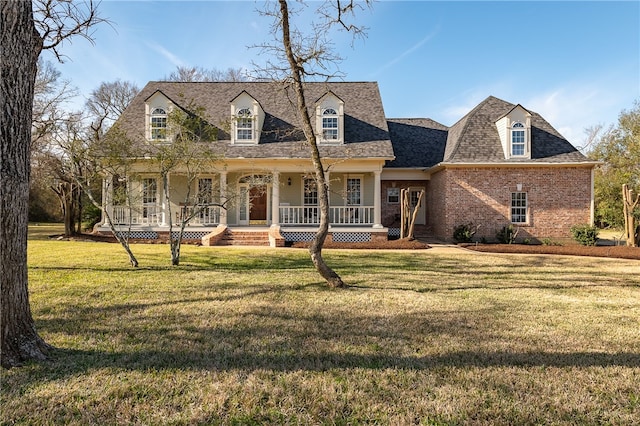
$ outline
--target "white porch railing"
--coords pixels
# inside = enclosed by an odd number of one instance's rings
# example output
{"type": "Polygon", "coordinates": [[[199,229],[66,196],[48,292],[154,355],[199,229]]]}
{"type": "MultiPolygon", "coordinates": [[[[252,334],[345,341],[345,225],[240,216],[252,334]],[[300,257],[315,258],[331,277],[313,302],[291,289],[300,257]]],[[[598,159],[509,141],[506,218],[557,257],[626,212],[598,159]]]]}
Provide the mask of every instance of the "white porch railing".
{"type": "Polygon", "coordinates": [[[185,218],[193,216],[187,225],[208,225],[219,224],[220,218],[220,208],[208,206],[209,207],[182,206],[179,211],[175,213],[175,222],[181,222],[185,218]]]}
{"type": "Polygon", "coordinates": [[[112,223],[116,225],[126,225],[130,224],[135,225],[157,225],[161,223],[161,216],[160,211],[157,206],[141,206],[133,208],[130,208],[126,206],[112,206],[109,211],[112,223]]]}
{"type": "MultiPolygon", "coordinates": [[[[339,207],[329,207],[329,220],[331,224],[352,225],[373,225],[374,210],[374,206],[339,206],[339,207]]],[[[319,222],[319,208],[316,206],[279,206],[280,225],[317,225],[319,222]]]]}
{"type": "MultiPolygon", "coordinates": [[[[125,206],[114,206],[109,209],[112,222],[116,225],[144,225],[157,226],[162,224],[162,211],[160,207],[156,206],[140,206],[130,209],[125,206]]],[[[215,225],[219,224],[220,216],[220,211],[219,207],[204,207],[189,221],[188,225],[215,225]]],[[[179,208],[175,213],[175,222],[181,222],[181,218],[191,216],[196,211],[196,207],[191,206],[179,208]]]]}

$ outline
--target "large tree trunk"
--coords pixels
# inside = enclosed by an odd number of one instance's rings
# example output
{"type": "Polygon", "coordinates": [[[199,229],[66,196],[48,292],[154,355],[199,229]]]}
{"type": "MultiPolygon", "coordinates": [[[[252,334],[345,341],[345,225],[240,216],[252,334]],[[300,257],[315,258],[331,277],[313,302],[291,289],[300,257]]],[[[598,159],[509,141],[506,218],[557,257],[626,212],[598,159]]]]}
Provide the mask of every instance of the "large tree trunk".
{"type": "Polygon", "coordinates": [[[36,331],[30,309],[27,282],[27,236],[29,180],[30,171],[29,154],[31,137],[32,109],[37,60],[42,47],[42,41],[34,26],[31,1],[0,1],[0,43],[2,47],[0,103],[1,107],[0,130],[0,275],[1,297],[1,365],[7,368],[19,365],[27,360],[44,360],[50,348],[40,337],[36,331]]]}
{"type": "Polygon", "coordinates": [[[316,235],[309,248],[312,261],[317,270],[330,287],[343,287],[344,283],[338,274],[326,264],[322,256],[322,249],[328,233],[329,223],[329,209],[328,188],[315,134],[312,126],[305,99],[302,78],[303,67],[297,62],[291,46],[290,35],[288,7],[286,0],[279,0],[282,20],[283,42],[287,59],[292,72],[293,84],[297,100],[298,115],[301,119],[304,133],[311,152],[311,156],[315,172],[315,177],[318,193],[320,213],[320,224],[316,235]]]}
{"type": "Polygon", "coordinates": [[[633,196],[633,192],[626,183],[622,186],[623,206],[625,222],[625,231],[626,245],[629,246],[636,247],[640,245],[640,226],[636,227],[635,221],[634,210],[638,205],[640,201],[640,194],[637,195],[634,201],[633,196]]]}

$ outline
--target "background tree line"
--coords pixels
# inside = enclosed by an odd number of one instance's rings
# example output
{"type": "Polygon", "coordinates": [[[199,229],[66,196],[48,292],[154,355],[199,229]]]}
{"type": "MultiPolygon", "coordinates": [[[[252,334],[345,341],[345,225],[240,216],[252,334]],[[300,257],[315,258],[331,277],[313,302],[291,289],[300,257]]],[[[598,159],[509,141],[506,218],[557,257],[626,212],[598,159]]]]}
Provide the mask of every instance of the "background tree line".
{"type": "MultiPolygon", "coordinates": [[[[591,158],[603,162],[595,171],[595,214],[596,224],[601,228],[609,227],[621,230],[625,225],[622,188],[625,184],[637,195],[640,191],[640,100],[638,100],[631,109],[622,111],[619,116],[618,123],[605,128],[598,126],[591,130],[591,137],[588,154],[591,158]]],[[[636,206],[632,213],[636,220],[640,220],[640,206],[636,206]]]]}

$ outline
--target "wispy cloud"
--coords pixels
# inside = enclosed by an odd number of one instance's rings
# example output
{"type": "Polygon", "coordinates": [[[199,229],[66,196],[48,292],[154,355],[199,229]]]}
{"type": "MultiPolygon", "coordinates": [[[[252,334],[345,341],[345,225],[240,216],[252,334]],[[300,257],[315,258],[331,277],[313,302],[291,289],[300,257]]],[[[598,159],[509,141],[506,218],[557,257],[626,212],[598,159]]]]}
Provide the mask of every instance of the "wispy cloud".
{"type": "Polygon", "coordinates": [[[419,49],[428,42],[436,36],[440,30],[439,26],[417,43],[404,51],[399,55],[394,58],[376,70],[372,75],[374,76],[378,75],[387,69],[390,68],[401,61],[405,58],[413,53],[419,49]]]}
{"type": "Polygon", "coordinates": [[[157,52],[176,67],[181,66],[186,66],[187,64],[181,59],[170,51],[164,47],[156,43],[146,42],[147,45],[152,49],[157,52]]]}

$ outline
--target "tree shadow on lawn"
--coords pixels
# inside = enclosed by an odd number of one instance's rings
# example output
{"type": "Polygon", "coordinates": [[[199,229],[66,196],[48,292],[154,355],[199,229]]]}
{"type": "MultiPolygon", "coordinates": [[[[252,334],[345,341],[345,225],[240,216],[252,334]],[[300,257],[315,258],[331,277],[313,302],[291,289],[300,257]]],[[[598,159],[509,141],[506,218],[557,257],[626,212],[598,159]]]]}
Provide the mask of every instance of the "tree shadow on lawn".
{"type": "Polygon", "coordinates": [[[640,354],[625,352],[616,353],[586,352],[559,353],[553,352],[514,352],[502,351],[486,352],[464,351],[428,356],[407,356],[348,354],[328,352],[267,354],[249,351],[231,352],[148,351],[132,352],[107,352],[66,349],[55,349],[52,360],[44,363],[43,368],[51,367],[53,378],[72,376],[96,369],[110,368],[134,371],[182,370],[187,371],[271,371],[278,372],[347,370],[352,369],[381,370],[389,369],[408,370],[436,370],[444,368],[464,369],[469,368],[531,368],[535,367],[556,368],[622,367],[633,368],[640,368],[640,354]]]}
{"type": "MultiPolygon", "coordinates": [[[[344,311],[298,313],[274,310],[267,306],[258,306],[246,311],[228,314],[234,316],[229,323],[204,326],[200,315],[181,311],[167,320],[165,312],[145,312],[143,305],[129,306],[117,305],[100,309],[90,308],[74,310],[77,321],[72,324],[64,318],[37,321],[38,327],[46,333],[70,335],[70,340],[86,346],[94,338],[101,349],[55,349],[51,360],[36,367],[39,372],[21,377],[25,381],[54,380],[103,368],[133,371],[182,370],[187,371],[271,371],[278,372],[346,370],[353,369],[379,370],[388,369],[411,370],[426,370],[480,368],[522,368],[549,367],[562,368],[617,367],[640,368],[640,354],[627,351],[608,352],[563,348],[553,351],[535,349],[511,350],[491,350],[485,348],[504,346],[506,337],[500,334],[502,322],[509,322],[509,317],[496,317],[491,308],[460,312],[442,311],[418,312],[399,315],[357,315],[344,311]],[[447,351],[446,345],[459,346],[448,342],[452,339],[465,343],[472,349],[447,351]],[[414,350],[417,355],[406,355],[414,350]],[[160,317],[164,322],[157,326],[160,317]]],[[[542,345],[541,341],[530,345],[533,349],[542,345]]],[[[220,312],[212,312],[213,321],[220,312]]]]}

